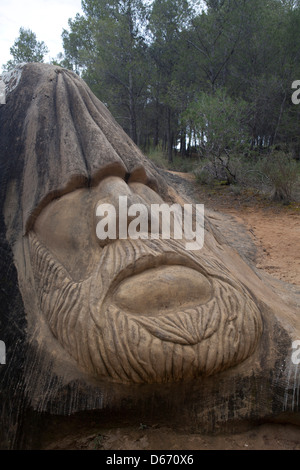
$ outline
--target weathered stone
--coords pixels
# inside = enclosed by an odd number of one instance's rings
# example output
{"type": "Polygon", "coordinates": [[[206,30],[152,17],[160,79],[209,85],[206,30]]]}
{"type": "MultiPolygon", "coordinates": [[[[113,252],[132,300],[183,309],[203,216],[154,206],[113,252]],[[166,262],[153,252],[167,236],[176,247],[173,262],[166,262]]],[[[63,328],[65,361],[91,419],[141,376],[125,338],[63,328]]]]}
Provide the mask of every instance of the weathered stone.
{"type": "MultiPolygon", "coordinates": [[[[182,240],[115,240],[101,245],[96,237],[95,208],[100,201],[117,206],[119,196],[127,196],[131,203],[158,204],[163,202],[184,204],[193,201],[176,191],[131,141],[101,103],[78,76],[59,67],[40,64],[26,64],[13,77],[7,76],[6,104],[0,107],[1,215],[0,219],[1,301],[0,338],[6,345],[6,364],[0,365],[2,447],[27,447],[33,444],[23,433],[33,415],[40,424],[44,413],[63,416],[94,410],[100,414],[109,408],[112,416],[161,414],[166,411],[197,429],[210,431],[231,424],[273,418],[285,412],[288,419],[297,419],[300,378],[292,361],[292,342],[300,338],[300,324],[294,299],[278,294],[277,285],[261,277],[230,245],[215,226],[211,213],[206,216],[204,248],[197,251],[187,251],[182,240]]],[[[31,433],[33,441],[40,430],[39,424],[31,433]]]]}

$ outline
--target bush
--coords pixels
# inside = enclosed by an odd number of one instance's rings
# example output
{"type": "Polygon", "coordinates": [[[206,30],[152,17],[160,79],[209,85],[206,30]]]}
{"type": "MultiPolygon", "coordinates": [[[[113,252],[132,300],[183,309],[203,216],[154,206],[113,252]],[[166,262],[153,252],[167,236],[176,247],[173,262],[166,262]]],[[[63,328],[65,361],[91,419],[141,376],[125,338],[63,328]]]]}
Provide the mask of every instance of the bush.
{"type": "Polygon", "coordinates": [[[168,162],[167,156],[160,146],[156,148],[150,148],[146,154],[150,160],[151,160],[160,168],[167,170],[171,170],[182,172],[193,172],[197,164],[198,159],[192,158],[183,158],[180,154],[176,153],[173,158],[173,162],[168,162]]]}
{"type": "Polygon", "coordinates": [[[195,169],[193,173],[194,173],[197,183],[201,185],[212,185],[215,179],[211,172],[204,166],[205,167],[199,167],[195,169]]]}
{"type": "Polygon", "coordinates": [[[241,165],[240,159],[232,158],[226,163],[220,158],[215,158],[211,157],[210,160],[207,160],[201,165],[198,164],[194,172],[197,181],[201,184],[211,184],[214,182],[226,182],[226,184],[231,184],[237,182],[236,173],[237,175],[240,171],[239,169],[241,165]]]}
{"type": "MultiPolygon", "coordinates": [[[[268,193],[273,200],[285,203],[291,202],[294,197],[294,192],[300,180],[300,166],[292,157],[292,156],[281,151],[277,151],[263,157],[255,158],[252,155],[250,158],[233,156],[230,161],[230,172],[235,176],[234,181],[231,181],[232,188],[237,187],[235,194],[240,194],[243,188],[248,188],[255,189],[263,193],[268,193]]],[[[206,164],[198,167],[194,172],[198,183],[211,185],[216,181],[220,181],[226,179],[225,169],[220,165],[216,167],[212,162],[207,162],[206,164]]]]}
{"type": "Polygon", "coordinates": [[[233,165],[232,170],[236,176],[236,181],[238,185],[249,188],[254,188],[264,193],[268,193],[273,200],[281,202],[288,203],[293,199],[293,193],[299,179],[298,166],[296,161],[292,159],[291,155],[278,151],[257,159],[248,159],[244,158],[231,160],[233,165]]]}
{"type": "Polygon", "coordinates": [[[292,201],[293,197],[293,191],[299,179],[298,172],[298,166],[295,160],[292,159],[291,155],[280,152],[276,152],[263,159],[260,164],[262,173],[265,175],[270,187],[273,200],[288,203],[292,201]]]}
{"type": "Polygon", "coordinates": [[[231,185],[230,189],[231,193],[235,196],[240,196],[242,193],[243,192],[241,186],[237,185],[231,185]]]}
{"type": "Polygon", "coordinates": [[[167,161],[163,151],[159,147],[157,148],[151,148],[147,153],[148,158],[154,162],[156,166],[160,168],[165,169],[167,168],[167,161]]]}
{"type": "Polygon", "coordinates": [[[194,170],[197,165],[197,161],[193,158],[183,158],[180,154],[176,154],[173,158],[173,162],[168,164],[168,169],[182,172],[186,173],[189,172],[193,172],[194,170]]]}

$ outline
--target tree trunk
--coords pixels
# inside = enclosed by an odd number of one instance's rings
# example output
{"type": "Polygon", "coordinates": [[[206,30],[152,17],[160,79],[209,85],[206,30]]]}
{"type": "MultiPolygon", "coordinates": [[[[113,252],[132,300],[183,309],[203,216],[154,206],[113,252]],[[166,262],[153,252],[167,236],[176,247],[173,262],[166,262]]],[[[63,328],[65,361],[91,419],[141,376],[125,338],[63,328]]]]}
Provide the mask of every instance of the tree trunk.
{"type": "Polygon", "coordinates": [[[171,110],[169,107],[167,110],[167,148],[168,158],[168,162],[171,163],[173,162],[172,143],[171,121],[171,110]]]}
{"type": "Polygon", "coordinates": [[[137,136],[136,119],[136,115],[134,99],[133,92],[133,84],[132,73],[130,70],[129,75],[129,98],[130,118],[130,136],[133,141],[137,144],[137,136]]]}
{"type": "Polygon", "coordinates": [[[180,145],[180,153],[182,157],[185,157],[186,155],[186,133],[184,129],[183,128],[181,132],[180,145]]]}
{"type": "Polygon", "coordinates": [[[156,108],[155,113],[156,111],[155,119],[155,123],[154,136],[153,141],[154,147],[155,149],[158,145],[159,141],[159,114],[158,110],[159,106],[158,107],[158,103],[156,100],[156,108]]]}

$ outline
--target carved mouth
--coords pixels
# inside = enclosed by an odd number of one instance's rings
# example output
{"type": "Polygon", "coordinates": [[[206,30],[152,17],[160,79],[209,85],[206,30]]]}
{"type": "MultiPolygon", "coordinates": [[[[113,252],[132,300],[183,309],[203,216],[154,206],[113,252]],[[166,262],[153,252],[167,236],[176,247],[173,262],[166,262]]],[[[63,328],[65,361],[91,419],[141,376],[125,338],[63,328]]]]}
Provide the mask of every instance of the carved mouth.
{"type": "MultiPolygon", "coordinates": [[[[213,297],[213,288],[208,274],[202,266],[186,253],[177,253],[171,250],[166,250],[162,252],[157,251],[153,253],[140,253],[132,260],[114,271],[113,279],[106,278],[107,289],[105,297],[101,301],[104,310],[112,305],[128,314],[140,316],[150,316],[157,317],[187,308],[198,306],[206,303],[213,297]]],[[[105,282],[102,277],[102,287],[105,282]]]]}
{"type": "Polygon", "coordinates": [[[40,308],[48,322],[52,332],[61,344],[85,370],[97,377],[108,377],[119,382],[152,383],[171,382],[206,375],[211,375],[240,363],[252,354],[262,333],[262,320],[257,306],[242,285],[220,272],[219,265],[214,268],[212,259],[207,256],[196,256],[184,253],[176,243],[148,243],[125,241],[108,246],[103,252],[102,261],[92,278],[78,283],[71,280],[64,269],[38,241],[35,237],[31,237],[31,252],[36,284],[40,302],[40,308]]]}
{"type": "Polygon", "coordinates": [[[203,304],[209,301],[212,295],[212,286],[208,279],[198,271],[189,267],[177,265],[162,265],[125,278],[115,289],[112,295],[112,302],[119,308],[132,314],[157,316],[167,314],[176,309],[188,308],[197,305],[203,304]]]}

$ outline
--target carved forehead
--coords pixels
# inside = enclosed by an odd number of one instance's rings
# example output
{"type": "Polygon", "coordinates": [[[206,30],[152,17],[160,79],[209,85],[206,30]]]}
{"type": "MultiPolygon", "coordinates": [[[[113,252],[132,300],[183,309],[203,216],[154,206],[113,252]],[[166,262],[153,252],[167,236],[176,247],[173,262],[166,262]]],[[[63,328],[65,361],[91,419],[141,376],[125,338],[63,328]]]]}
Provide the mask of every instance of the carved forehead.
{"type": "Polygon", "coordinates": [[[5,170],[6,193],[12,180],[18,189],[19,205],[23,220],[23,232],[28,229],[32,219],[51,199],[80,187],[97,184],[103,177],[111,174],[124,177],[131,175],[136,179],[164,191],[164,183],[152,165],[116,122],[107,109],[93,94],[83,80],[73,73],[59,67],[42,64],[26,64],[20,68],[17,75],[6,76],[7,92],[7,104],[0,107],[1,168],[5,170]]]}

